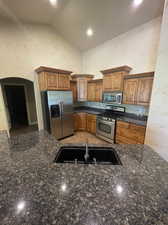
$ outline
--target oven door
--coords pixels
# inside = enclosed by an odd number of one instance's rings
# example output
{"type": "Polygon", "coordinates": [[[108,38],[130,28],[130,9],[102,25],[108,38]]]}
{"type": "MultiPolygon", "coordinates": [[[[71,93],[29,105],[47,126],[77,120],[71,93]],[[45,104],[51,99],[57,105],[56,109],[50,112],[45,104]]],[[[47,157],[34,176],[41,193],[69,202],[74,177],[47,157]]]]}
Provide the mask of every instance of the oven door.
{"type": "Polygon", "coordinates": [[[105,121],[98,118],[97,121],[96,131],[97,135],[105,137],[109,139],[114,140],[115,123],[115,121],[111,122],[109,121],[105,121]]]}

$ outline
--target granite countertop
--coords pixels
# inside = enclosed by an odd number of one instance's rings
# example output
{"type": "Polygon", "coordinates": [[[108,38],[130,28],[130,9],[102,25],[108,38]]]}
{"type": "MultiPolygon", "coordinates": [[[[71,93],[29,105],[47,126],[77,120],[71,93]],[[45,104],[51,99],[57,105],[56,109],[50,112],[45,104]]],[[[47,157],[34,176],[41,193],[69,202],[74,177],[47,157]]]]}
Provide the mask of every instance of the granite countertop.
{"type": "MultiPolygon", "coordinates": [[[[125,113],[125,115],[119,115],[117,116],[117,120],[133,123],[138,125],[145,126],[147,125],[147,117],[138,116],[134,114],[129,113],[125,113]]],[[[96,115],[99,115],[105,111],[104,109],[93,108],[89,107],[76,107],[74,111],[74,112],[78,113],[79,112],[84,112],[96,115]]]]}
{"type": "Polygon", "coordinates": [[[5,133],[0,133],[0,224],[7,225],[50,225],[54,224],[61,225],[150,225],[168,225],[168,163],[162,159],[152,150],[148,147],[143,145],[110,145],[115,148],[119,155],[123,165],[119,166],[56,164],[52,162],[61,145],[51,136],[44,132],[36,132],[12,138],[9,141],[5,133]]]}
{"type": "Polygon", "coordinates": [[[104,109],[93,108],[89,107],[76,107],[74,110],[74,112],[78,113],[79,112],[83,112],[92,114],[97,115],[99,115],[105,111],[104,109]]]}

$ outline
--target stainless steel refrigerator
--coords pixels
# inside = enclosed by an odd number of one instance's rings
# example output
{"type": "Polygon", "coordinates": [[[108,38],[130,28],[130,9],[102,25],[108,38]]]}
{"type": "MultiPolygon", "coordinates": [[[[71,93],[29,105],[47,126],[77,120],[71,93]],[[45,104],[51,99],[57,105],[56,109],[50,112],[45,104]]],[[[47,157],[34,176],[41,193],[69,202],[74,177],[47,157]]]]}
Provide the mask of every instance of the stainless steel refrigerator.
{"type": "Polygon", "coordinates": [[[73,135],[74,131],[73,114],[73,102],[72,91],[44,91],[42,92],[41,93],[42,105],[43,109],[44,129],[45,129],[54,136],[58,139],[61,139],[68,136],[73,135]]]}

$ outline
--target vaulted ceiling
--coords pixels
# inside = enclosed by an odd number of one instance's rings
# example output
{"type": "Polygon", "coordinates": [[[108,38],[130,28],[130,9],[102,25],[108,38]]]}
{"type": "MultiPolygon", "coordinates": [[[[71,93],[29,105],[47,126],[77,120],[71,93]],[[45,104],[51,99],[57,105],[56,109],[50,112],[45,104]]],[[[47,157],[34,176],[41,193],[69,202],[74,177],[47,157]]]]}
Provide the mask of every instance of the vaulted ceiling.
{"type": "Polygon", "coordinates": [[[137,26],[145,23],[163,14],[164,0],[144,0],[140,6],[136,8],[133,5],[133,0],[55,0],[57,4],[54,7],[50,2],[50,0],[0,0],[0,16],[4,17],[11,20],[17,20],[21,22],[48,24],[52,25],[60,35],[61,35],[71,43],[81,50],[85,50],[92,48],[125,32],[137,26]],[[89,26],[94,30],[94,34],[91,38],[86,36],[86,31],[89,26]]]}

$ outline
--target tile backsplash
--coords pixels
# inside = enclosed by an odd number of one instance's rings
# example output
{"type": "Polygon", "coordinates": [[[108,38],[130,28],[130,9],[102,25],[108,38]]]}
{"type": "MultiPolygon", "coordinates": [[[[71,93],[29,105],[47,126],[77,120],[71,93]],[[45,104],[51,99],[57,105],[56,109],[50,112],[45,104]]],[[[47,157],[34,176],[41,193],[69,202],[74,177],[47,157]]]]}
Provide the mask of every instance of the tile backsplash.
{"type": "MultiPolygon", "coordinates": [[[[126,112],[129,113],[135,114],[141,116],[148,116],[149,108],[149,107],[134,105],[129,105],[123,104],[119,105],[117,104],[111,104],[115,106],[120,106],[125,107],[126,112]]],[[[79,106],[83,106],[95,108],[104,109],[106,108],[106,104],[105,103],[97,102],[77,102],[76,104],[75,102],[75,107],[79,106]]]]}

